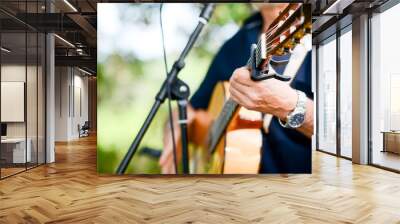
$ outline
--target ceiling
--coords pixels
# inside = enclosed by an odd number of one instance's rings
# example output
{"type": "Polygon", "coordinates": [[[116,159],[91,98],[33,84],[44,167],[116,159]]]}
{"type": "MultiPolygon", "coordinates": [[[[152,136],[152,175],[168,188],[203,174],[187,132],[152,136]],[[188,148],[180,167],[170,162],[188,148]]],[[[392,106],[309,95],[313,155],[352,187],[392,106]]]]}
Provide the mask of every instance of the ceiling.
{"type": "MultiPolygon", "coordinates": [[[[55,42],[56,66],[78,66],[94,74],[96,73],[97,43],[96,29],[97,25],[97,1],[87,0],[47,0],[47,5],[45,0],[0,0],[0,22],[2,33],[2,45],[12,50],[7,56],[7,60],[14,62],[14,63],[23,60],[26,54],[27,59],[37,57],[36,51],[40,51],[44,44],[36,44],[39,33],[50,32],[56,33],[55,42]]],[[[44,36],[40,35],[38,41],[44,40],[44,36]]]]}
{"type": "MultiPolygon", "coordinates": [[[[37,45],[33,35],[28,35],[27,41],[25,39],[25,32],[53,32],[58,35],[55,40],[56,65],[65,66],[78,66],[86,69],[96,74],[97,42],[97,3],[116,2],[128,2],[130,1],[112,0],[1,0],[0,3],[0,22],[2,33],[2,45],[13,50],[9,58],[15,58],[28,52],[28,58],[31,58],[30,54],[35,53],[37,45]],[[25,41],[28,42],[27,49],[25,49],[25,41]]],[[[304,2],[312,4],[313,20],[313,40],[321,39],[335,31],[332,27],[340,20],[347,16],[353,16],[360,12],[376,7],[385,3],[388,0],[305,0],[304,2]]],[[[44,46],[40,44],[39,49],[44,46]]]]}
{"type": "Polygon", "coordinates": [[[377,12],[377,10],[387,3],[388,3],[392,0],[331,0],[327,1],[322,0],[318,1],[314,1],[313,20],[313,26],[312,30],[313,38],[313,44],[316,44],[331,36],[336,33],[337,30],[340,30],[352,23],[353,18],[367,12],[377,12]]]}

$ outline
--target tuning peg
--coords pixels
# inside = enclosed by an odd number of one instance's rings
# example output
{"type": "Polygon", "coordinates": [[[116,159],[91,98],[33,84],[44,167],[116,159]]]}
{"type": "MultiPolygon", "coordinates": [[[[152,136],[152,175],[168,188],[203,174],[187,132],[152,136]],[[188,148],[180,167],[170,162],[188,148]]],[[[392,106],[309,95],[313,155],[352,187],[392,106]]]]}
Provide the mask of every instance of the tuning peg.
{"type": "Polygon", "coordinates": [[[286,36],[285,35],[281,35],[279,38],[279,42],[283,42],[286,38],[286,36]]]}
{"type": "Polygon", "coordinates": [[[291,26],[289,30],[290,34],[296,31],[296,26],[292,25],[294,26],[291,26]]]}

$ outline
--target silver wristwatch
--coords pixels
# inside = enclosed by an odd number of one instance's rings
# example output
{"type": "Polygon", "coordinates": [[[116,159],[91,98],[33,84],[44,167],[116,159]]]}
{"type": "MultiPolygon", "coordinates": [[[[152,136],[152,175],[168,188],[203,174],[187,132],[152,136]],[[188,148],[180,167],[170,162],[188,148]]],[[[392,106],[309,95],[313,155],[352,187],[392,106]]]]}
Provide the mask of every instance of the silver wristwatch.
{"type": "Polygon", "coordinates": [[[298,90],[296,90],[298,97],[297,103],[295,109],[287,115],[286,119],[286,123],[282,122],[280,118],[279,120],[278,118],[280,125],[286,128],[291,128],[293,129],[298,128],[302,126],[305,120],[306,108],[307,97],[306,97],[305,93],[302,92],[298,90]]]}

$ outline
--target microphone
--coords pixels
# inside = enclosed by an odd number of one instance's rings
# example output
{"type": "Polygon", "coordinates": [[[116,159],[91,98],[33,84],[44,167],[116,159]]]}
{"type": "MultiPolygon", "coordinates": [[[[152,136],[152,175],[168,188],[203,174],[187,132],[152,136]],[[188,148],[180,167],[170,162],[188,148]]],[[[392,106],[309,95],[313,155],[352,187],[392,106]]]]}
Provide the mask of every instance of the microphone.
{"type": "Polygon", "coordinates": [[[206,3],[205,2],[204,7],[200,14],[199,18],[200,22],[203,22],[201,23],[206,24],[209,20],[213,13],[215,7],[215,3],[206,3]]]}

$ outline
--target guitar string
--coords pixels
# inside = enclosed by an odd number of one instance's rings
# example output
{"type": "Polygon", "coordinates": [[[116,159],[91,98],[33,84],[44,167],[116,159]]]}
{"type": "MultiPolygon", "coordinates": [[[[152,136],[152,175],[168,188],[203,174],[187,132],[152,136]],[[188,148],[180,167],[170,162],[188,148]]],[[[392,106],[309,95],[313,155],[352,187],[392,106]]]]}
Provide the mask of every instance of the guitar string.
{"type": "MultiPolygon", "coordinates": [[[[269,28],[265,34],[266,34],[266,37],[265,37],[267,41],[266,45],[267,47],[267,51],[271,49],[268,49],[268,46],[272,43],[276,41],[276,37],[269,42],[268,41],[271,36],[276,33],[276,29],[277,29],[285,25],[285,22],[289,20],[290,19],[295,18],[297,17],[292,15],[294,15],[300,11],[301,11],[300,6],[298,6],[292,14],[288,15],[285,19],[283,24],[281,24],[278,22],[273,22],[272,24],[276,23],[273,27],[269,28]],[[292,16],[294,17],[291,17],[292,16]]],[[[262,40],[258,40],[257,45],[258,46],[260,45],[260,41],[262,40]]],[[[296,21],[296,18],[294,22],[298,21],[298,18],[296,21]]],[[[284,30],[285,32],[289,29],[287,28],[288,29],[284,30]]],[[[258,51],[259,49],[257,48],[256,50],[258,51]]],[[[290,8],[290,6],[287,7],[290,8]]],[[[287,9],[283,10],[284,11],[287,9]]],[[[281,19],[280,21],[282,21],[281,19]]],[[[282,31],[281,33],[283,33],[282,31]]]]}
{"type": "MultiPolygon", "coordinates": [[[[290,14],[290,10],[291,6],[290,5],[288,6],[282,11],[284,11],[288,9],[289,8],[287,15],[284,17],[283,18],[284,20],[281,19],[280,21],[284,21],[285,22],[294,17],[295,18],[297,17],[292,15],[294,15],[300,11],[301,13],[302,9],[301,11],[301,5],[298,5],[294,10],[293,8],[294,12],[290,14]]],[[[270,32],[271,29],[275,30],[275,28],[279,25],[279,27],[280,27],[285,24],[278,25],[280,24],[278,23],[280,22],[273,21],[272,24],[276,23],[273,27],[268,29],[267,32],[267,34],[270,34],[270,36],[273,34],[271,30],[270,32]]]]}
{"type": "MultiPolygon", "coordinates": [[[[295,15],[297,13],[302,12],[300,4],[297,8],[295,8],[293,13],[289,14],[285,19],[283,24],[279,24],[279,22],[276,22],[276,23],[273,27],[269,28],[265,34],[266,34],[266,38],[267,42],[266,44],[267,46],[267,50],[269,50],[268,47],[270,44],[276,40],[276,37],[269,42],[268,41],[270,37],[274,34],[275,34],[276,29],[281,27],[286,24],[284,23],[290,19],[298,17],[296,16],[292,16],[295,15]]],[[[289,5],[284,11],[288,8],[292,7],[289,5]]],[[[299,21],[296,18],[294,22],[299,21]]],[[[260,39],[257,44],[258,45],[260,41],[260,39]]],[[[285,31],[289,30],[288,29],[284,30],[285,31]]],[[[271,23],[274,24],[275,22],[271,23]]],[[[284,20],[279,20],[282,21],[284,20]]],[[[281,33],[283,33],[282,31],[281,33]]]]}
{"type": "MultiPolygon", "coordinates": [[[[300,19],[297,18],[297,20],[296,17],[299,17],[297,16],[293,16],[294,15],[297,13],[302,12],[301,8],[300,7],[300,6],[294,10],[296,11],[294,12],[287,17],[284,22],[288,21],[290,19],[295,18],[294,24],[296,22],[300,19]],[[291,17],[292,15],[293,17],[291,17]]],[[[278,23],[272,28],[271,28],[272,30],[271,31],[267,31],[266,35],[267,34],[270,34],[266,37],[268,41],[268,38],[272,36],[272,34],[274,34],[273,30],[274,31],[276,31],[276,29],[281,27],[286,24],[282,23],[284,24],[282,24],[278,27],[276,27],[280,24],[278,23]]],[[[271,42],[267,42],[267,46],[274,41],[275,41],[276,38],[273,38],[271,42]]],[[[288,28],[284,31],[286,31],[291,28],[288,28]]],[[[290,7],[289,5],[288,7],[290,7]]],[[[281,33],[283,33],[282,31],[281,33]]]]}
{"type": "MultiPolygon", "coordinates": [[[[266,51],[268,52],[272,49],[276,47],[276,45],[272,45],[275,41],[276,43],[276,37],[273,41],[266,43],[267,47],[266,51]]],[[[256,61],[257,59],[256,63],[257,61],[258,63],[257,56],[259,57],[259,53],[260,51],[259,49],[260,45],[260,41],[261,41],[260,39],[257,43],[256,54],[257,54],[256,56],[256,61]]],[[[250,57],[247,63],[247,66],[250,66],[253,62],[253,57],[250,57]]],[[[287,31],[287,30],[288,29],[284,30],[287,31]]]]}
{"type": "MultiPolygon", "coordinates": [[[[275,42],[277,42],[277,38],[280,38],[280,36],[277,36],[269,42],[266,43],[267,48],[267,52],[276,47],[276,45],[271,45],[275,42]]],[[[283,26],[285,24],[281,24],[279,27],[275,27],[279,25],[279,23],[272,28],[274,30],[270,30],[266,33],[267,35],[265,38],[268,40],[269,37],[272,36],[272,32],[275,31],[276,31],[276,29],[283,26]]],[[[285,29],[280,33],[285,33],[289,30],[290,35],[297,32],[300,26],[298,27],[297,27],[295,31],[291,32],[290,31],[290,27],[285,29]]],[[[258,48],[257,46],[256,52],[259,53],[259,47],[261,39],[257,43],[258,48]]],[[[250,58],[249,59],[247,65],[249,65],[253,63],[252,57],[250,58]]],[[[299,21],[298,20],[294,21],[295,22],[299,21]]]]}

